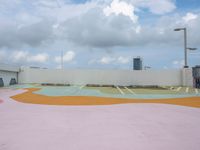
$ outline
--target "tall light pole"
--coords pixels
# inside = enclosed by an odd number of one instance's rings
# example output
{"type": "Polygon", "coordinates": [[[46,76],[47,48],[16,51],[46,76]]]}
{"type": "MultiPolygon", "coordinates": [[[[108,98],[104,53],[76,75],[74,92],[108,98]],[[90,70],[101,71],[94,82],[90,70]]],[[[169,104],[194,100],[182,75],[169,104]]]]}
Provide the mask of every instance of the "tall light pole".
{"type": "Polygon", "coordinates": [[[188,55],[187,57],[188,53],[187,55],[188,50],[194,51],[192,50],[197,50],[197,48],[191,48],[187,47],[187,29],[185,28],[177,28],[173,30],[175,31],[179,31],[183,30],[184,32],[184,50],[185,62],[184,60],[185,64],[184,62],[184,68],[188,68],[189,67],[188,64],[188,57],[187,59],[188,55]]]}
{"type": "Polygon", "coordinates": [[[187,55],[187,29],[185,28],[177,28],[173,30],[175,31],[179,31],[183,30],[184,32],[184,57],[185,55],[184,59],[185,58],[184,64],[184,68],[188,68],[187,55]]]}

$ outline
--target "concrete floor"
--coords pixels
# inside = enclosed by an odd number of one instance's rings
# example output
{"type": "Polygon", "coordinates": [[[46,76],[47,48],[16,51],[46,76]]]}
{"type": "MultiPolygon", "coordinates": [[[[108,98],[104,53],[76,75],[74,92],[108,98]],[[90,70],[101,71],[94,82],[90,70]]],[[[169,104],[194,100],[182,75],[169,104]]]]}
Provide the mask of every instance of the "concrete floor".
{"type": "Polygon", "coordinates": [[[63,150],[93,150],[91,149],[100,150],[165,150],[199,150],[200,146],[200,109],[188,107],[160,104],[128,104],[105,106],[59,106],[39,105],[19,103],[9,98],[11,96],[24,92],[24,90],[16,90],[4,89],[0,91],[0,100],[2,101],[0,104],[0,150],[56,150],[54,149],[63,150]]]}

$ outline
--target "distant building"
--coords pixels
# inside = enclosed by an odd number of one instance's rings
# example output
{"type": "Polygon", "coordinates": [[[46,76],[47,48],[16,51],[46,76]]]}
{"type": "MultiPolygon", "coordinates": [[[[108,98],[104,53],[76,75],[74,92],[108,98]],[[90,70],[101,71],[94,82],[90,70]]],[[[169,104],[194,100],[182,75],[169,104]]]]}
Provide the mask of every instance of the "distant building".
{"type": "Polygon", "coordinates": [[[142,58],[140,57],[136,57],[138,58],[133,58],[133,70],[142,70],[143,66],[142,65],[142,58]]]}
{"type": "Polygon", "coordinates": [[[193,72],[193,79],[194,87],[196,88],[200,88],[200,65],[199,65],[197,66],[196,66],[192,68],[193,72]]]}

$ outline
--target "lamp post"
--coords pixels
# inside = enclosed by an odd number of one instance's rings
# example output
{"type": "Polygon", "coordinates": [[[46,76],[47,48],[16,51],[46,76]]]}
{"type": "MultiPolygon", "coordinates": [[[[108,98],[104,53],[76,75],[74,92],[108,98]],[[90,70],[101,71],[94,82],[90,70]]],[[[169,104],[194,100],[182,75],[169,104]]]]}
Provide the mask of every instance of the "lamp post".
{"type": "Polygon", "coordinates": [[[184,63],[184,68],[188,68],[187,57],[187,48],[188,50],[187,45],[187,29],[185,28],[177,28],[173,30],[175,31],[179,31],[183,30],[184,32],[184,54],[185,58],[184,56],[185,60],[184,63]]]}
{"type": "Polygon", "coordinates": [[[197,50],[197,48],[191,48],[187,47],[187,29],[185,28],[177,28],[173,30],[175,31],[179,31],[183,30],[184,32],[184,54],[185,58],[184,56],[185,59],[184,64],[184,68],[188,68],[189,67],[188,64],[187,52],[189,52],[186,50],[192,50],[190,51],[197,50]]]}

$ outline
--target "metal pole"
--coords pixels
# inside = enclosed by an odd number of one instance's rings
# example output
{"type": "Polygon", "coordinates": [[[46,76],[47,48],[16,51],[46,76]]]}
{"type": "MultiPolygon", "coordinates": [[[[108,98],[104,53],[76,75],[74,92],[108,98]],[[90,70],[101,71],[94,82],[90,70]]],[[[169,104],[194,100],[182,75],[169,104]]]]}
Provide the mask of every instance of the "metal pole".
{"type": "Polygon", "coordinates": [[[185,64],[184,68],[188,68],[187,55],[187,30],[188,29],[184,28],[184,47],[185,51],[184,49],[185,53],[184,52],[185,55],[185,64]]]}

